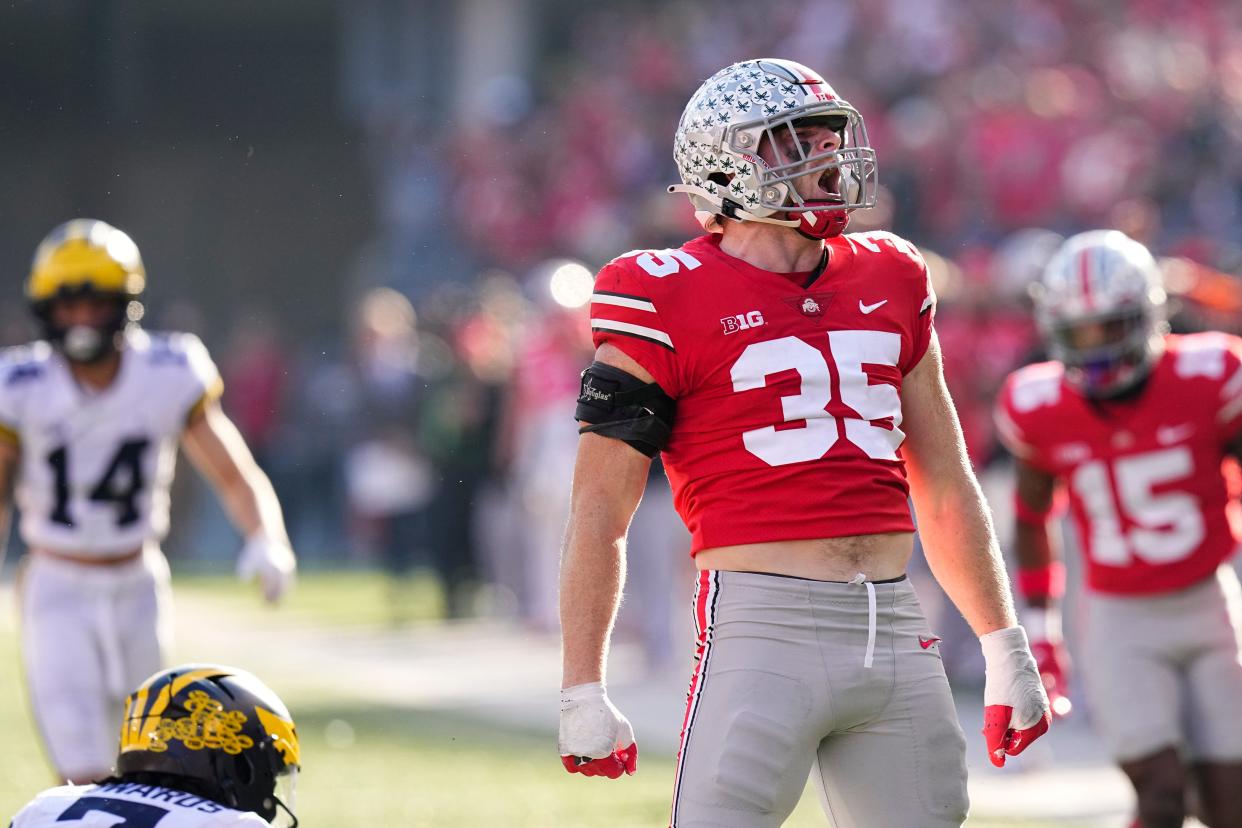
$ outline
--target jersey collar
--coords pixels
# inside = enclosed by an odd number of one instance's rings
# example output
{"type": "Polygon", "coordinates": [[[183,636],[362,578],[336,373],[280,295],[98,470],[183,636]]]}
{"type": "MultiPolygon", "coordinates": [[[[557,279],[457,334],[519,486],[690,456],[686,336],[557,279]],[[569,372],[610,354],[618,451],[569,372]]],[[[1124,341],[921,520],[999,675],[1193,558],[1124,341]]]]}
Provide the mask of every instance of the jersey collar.
{"type": "Polygon", "coordinates": [[[771,282],[783,285],[791,292],[802,293],[816,286],[826,285],[836,275],[847,269],[854,256],[853,246],[844,235],[825,240],[828,259],[821,272],[808,282],[814,271],[807,272],[783,273],[761,269],[741,259],[731,256],[720,249],[720,243],[723,237],[719,234],[707,234],[691,243],[702,243],[701,250],[717,258],[720,262],[749,279],[771,282]]]}

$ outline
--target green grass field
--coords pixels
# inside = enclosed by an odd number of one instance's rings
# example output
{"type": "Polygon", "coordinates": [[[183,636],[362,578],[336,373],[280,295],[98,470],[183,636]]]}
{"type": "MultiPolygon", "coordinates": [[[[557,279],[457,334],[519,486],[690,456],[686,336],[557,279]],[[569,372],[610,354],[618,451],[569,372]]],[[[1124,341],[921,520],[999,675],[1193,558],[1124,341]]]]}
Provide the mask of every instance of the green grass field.
{"type": "MultiPolygon", "coordinates": [[[[342,693],[325,693],[297,671],[261,671],[265,680],[282,694],[293,712],[303,744],[304,770],[299,782],[297,810],[305,827],[358,828],[441,826],[459,828],[552,828],[559,826],[623,828],[666,825],[673,768],[672,756],[642,755],[638,775],[615,782],[567,775],[555,755],[555,733],[496,727],[455,711],[403,708],[367,703],[342,693]]],[[[229,579],[183,576],[176,580],[180,612],[210,608],[239,623],[289,628],[303,635],[319,626],[386,629],[392,620],[383,580],[364,573],[306,575],[289,604],[281,612],[266,611],[229,579]]],[[[19,665],[11,601],[0,603],[0,731],[5,749],[0,754],[0,824],[36,791],[53,782],[31,725],[19,665]]],[[[416,583],[407,596],[414,624],[430,625],[438,607],[434,588],[416,583]]],[[[787,825],[799,828],[826,824],[810,792],[787,825]]],[[[971,820],[971,826],[1022,825],[971,820]]]]}

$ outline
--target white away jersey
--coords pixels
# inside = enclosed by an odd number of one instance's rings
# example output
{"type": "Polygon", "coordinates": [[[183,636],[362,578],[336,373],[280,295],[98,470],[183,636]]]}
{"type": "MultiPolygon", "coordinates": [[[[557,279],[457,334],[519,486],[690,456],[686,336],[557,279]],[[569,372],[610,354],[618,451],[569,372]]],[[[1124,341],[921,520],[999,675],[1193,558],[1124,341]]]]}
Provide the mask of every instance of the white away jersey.
{"type": "Polygon", "coordinates": [[[269,823],[255,813],[238,811],[197,795],[161,787],[128,782],[114,782],[99,785],[63,786],[43,791],[13,818],[10,828],[269,828],[269,823]]]}
{"type": "Polygon", "coordinates": [[[26,544],[77,554],[118,554],[161,539],[168,530],[169,488],[173,475],[178,440],[192,411],[222,393],[221,377],[201,341],[190,333],[151,334],[134,328],[127,333],[118,375],[109,387],[97,393],[81,387],[72,377],[64,357],[43,341],[0,353],[0,437],[19,445],[21,460],[16,500],[21,512],[21,533],[26,544]]]}

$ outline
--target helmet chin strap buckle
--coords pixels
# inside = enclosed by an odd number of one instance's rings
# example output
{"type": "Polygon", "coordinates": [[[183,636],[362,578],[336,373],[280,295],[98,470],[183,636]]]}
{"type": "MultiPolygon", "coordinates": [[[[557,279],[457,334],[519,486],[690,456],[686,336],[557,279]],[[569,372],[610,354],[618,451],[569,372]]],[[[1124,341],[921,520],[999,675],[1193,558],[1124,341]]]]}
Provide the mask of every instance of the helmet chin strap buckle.
{"type": "MultiPolygon", "coordinates": [[[[797,229],[800,234],[811,239],[824,240],[838,236],[844,232],[849,222],[849,212],[842,210],[833,210],[802,211],[796,214],[798,219],[797,229]]],[[[807,202],[809,206],[818,202],[807,202]]]]}

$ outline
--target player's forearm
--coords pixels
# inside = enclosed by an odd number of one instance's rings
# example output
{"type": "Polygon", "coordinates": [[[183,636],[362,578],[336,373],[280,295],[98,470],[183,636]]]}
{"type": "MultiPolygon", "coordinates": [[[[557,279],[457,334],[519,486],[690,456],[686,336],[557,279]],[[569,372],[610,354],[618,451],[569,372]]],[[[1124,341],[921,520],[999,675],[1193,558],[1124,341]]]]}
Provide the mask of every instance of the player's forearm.
{"type": "Polygon", "coordinates": [[[619,603],[625,576],[624,538],[605,539],[595,535],[591,528],[571,519],[562,558],[560,580],[560,616],[562,633],[563,665],[562,688],[590,682],[603,681],[609,639],[619,603]]]}
{"type": "Polygon", "coordinates": [[[580,439],[572,488],[571,507],[561,561],[560,602],[563,654],[563,687],[603,680],[609,638],[618,607],[625,576],[625,536],[644,489],[651,461],[621,441],[588,433],[580,439]]]}
{"type": "Polygon", "coordinates": [[[269,479],[255,461],[247,445],[235,426],[217,405],[212,405],[188,427],[181,442],[190,460],[211,484],[235,528],[245,537],[249,538],[261,533],[275,540],[286,541],[287,537],[280,505],[269,479]]]}
{"type": "Polygon", "coordinates": [[[926,557],[935,577],[978,636],[1017,624],[1007,575],[984,500],[973,475],[966,471],[958,479],[935,481],[936,497],[915,498],[920,533],[926,557]]]}
{"type": "Polygon", "coordinates": [[[223,482],[219,494],[223,506],[235,528],[246,538],[261,534],[276,540],[287,540],[287,534],[279,501],[267,475],[256,466],[245,473],[239,472],[223,482]]]}
{"type": "MultiPolygon", "coordinates": [[[[1019,458],[1015,465],[1014,515],[1015,519],[1014,548],[1018,570],[1018,586],[1027,607],[1042,610],[1052,609],[1063,588],[1064,571],[1060,564],[1060,555],[1056,539],[1049,526],[1054,510],[1057,481],[1054,476],[1019,458]]],[[[1035,621],[1037,626],[1049,626],[1029,612],[1023,615],[1028,622],[1035,621]]],[[[1054,619],[1052,626],[1060,625],[1054,619]]]]}
{"type": "MultiPolygon", "coordinates": [[[[1015,522],[1014,551],[1019,572],[1048,572],[1060,559],[1059,549],[1046,521],[1033,522],[1019,519],[1015,522]]],[[[1043,590],[1027,590],[1024,599],[1028,606],[1041,609],[1048,608],[1053,602],[1050,589],[1043,590]]]]}

